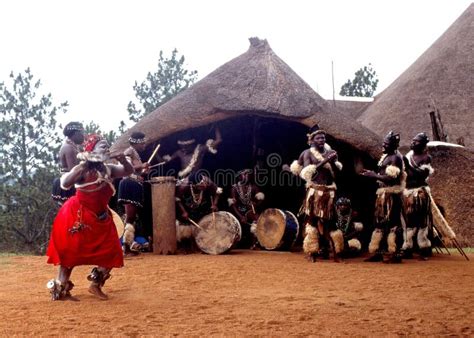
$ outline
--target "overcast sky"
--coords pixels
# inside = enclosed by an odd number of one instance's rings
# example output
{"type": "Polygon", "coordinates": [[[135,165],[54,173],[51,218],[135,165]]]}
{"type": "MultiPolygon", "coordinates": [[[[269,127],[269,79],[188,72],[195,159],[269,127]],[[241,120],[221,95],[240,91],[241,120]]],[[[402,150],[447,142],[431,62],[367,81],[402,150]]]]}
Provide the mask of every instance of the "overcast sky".
{"type": "Polygon", "coordinates": [[[391,83],[431,45],[462,13],[470,5],[471,0],[429,0],[367,1],[347,0],[306,1],[252,0],[227,1],[193,0],[179,1],[57,0],[0,0],[0,82],[7,82],[11,70],[17,73],[30,67],[35,77],[42,79],[41,93],[51,92],[56,104],[67,100],[70,104],[67,114],[59,119],[64,122],[73,120],[94,121],[104,129],[115,129],[123,119],[131,126],[126,109],[128,102],[134,98],[133,83],[144,80],[148,71],[155,71],[160,49],[169,54],[174,47],[185,57],[187,68],[198,70],[200,80],[219,66],[246,51],[249,45],[248,38],[254,36],[267,39],[273,50],[315,90],[325,98],[332,98],[331,60],[334,64],[336,94],[347,79],[352,78],[355,71],[370,62],[379,75],[379,92],[391,83]]]}

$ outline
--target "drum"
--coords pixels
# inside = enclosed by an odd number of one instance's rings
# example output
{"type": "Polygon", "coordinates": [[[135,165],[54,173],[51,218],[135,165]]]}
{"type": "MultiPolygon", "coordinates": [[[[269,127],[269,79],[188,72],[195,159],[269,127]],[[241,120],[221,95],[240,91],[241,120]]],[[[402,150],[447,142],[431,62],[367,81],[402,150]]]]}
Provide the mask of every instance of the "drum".
{"type": "Polygon", "coordinates": [[[177,248],[176,233],[176,218],[175,211],[176,203],[175,199],[176,179],[173,177],[154,177],[150,179],[152,195],[153,235],[153,253],[158,254],[174,254],[177,248]]]}
{"type": "Polygon", "coordinates": [[[218,255],[228,251],[241,239],[242,233],[241,227],[239,222],[235,216],[228,212],[220,211],[205,215],[198,223],[199,227],[196,227],[194,231],[194,235],[197,246],[205,253],[213,255],[218,255]]]}
{"type": "Polygon", "coordinates": [[[297,239],[299,228],[299,224],[297,219],[294,214],[289,211],[272,208],[265,210],[260,216],[257,222],[256,236],[261,246],[268,250],[274,250],[278,249],[283,250],[289,250],[297,239]]]}
{"type": "Polygon", "coordinates": [[[109,208],[110,211],[112,215],[113,221],[116,227],[118,235],[118,238],[120,238],[123,236],[124,230],[125,227],[122,219],[121,218],[113,209],[109,208]]]}

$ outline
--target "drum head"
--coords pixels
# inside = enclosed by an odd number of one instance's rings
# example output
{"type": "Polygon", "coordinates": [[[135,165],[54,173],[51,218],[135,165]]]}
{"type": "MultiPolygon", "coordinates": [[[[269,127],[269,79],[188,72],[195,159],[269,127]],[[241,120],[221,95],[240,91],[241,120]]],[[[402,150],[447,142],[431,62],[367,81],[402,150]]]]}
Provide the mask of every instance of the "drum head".
{"type": "Polygon", "coordinates": [[[269,250],[273,250],[277,248],[280,244],[284,234],[286,225],[286,217],[283,211],[279,209],[271,208],[265,210],[260,216],[257,222],[257,228],[256,235],[259,242],[265,249],[269,250]]]}
{"type": "Polygon", "coordinates": [[[109,208],[110,211],[112,215],[113,221],[116,227],[118,235],[118,239],[122,237],[124,232],[125,226],[122,219],[121,218],[113,209],[109,208]]]}
{"type": "Polygon", "coordinates": [[[195,241],[199,248],[205,253],[215,255],[221,254],[229,250],[235,243],[239,241],[242,235],[240,224],[236,217],[228,212],[220,211],[204,216],[198,223],[201,228],[195,227],[195,241]]]}

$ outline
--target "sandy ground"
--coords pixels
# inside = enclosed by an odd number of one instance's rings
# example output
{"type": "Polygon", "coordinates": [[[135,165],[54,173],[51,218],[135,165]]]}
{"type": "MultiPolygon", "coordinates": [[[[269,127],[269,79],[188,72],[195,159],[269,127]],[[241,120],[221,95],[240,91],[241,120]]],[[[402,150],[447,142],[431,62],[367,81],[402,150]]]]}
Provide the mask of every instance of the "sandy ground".
{"type": "Polygon", "coordinates": [[[227,255],[213,256],[201,254],[173,256],[160,256],[149,254],[127,259],[124,269],[114,270],[113,277],[104,288],[111,298],[107,301],[100,301],[87,292],[88,283],[85,278],[91,267],[79,267],[73,273],[72,279],[76,285],[73,293],[80,301],[51,301],[45,285],[55,275],[56,269],[46,264],[46,258],[29,256],[0,257],[0,272],[2,279],[0,298],[1,310],[0,335],[116,335],[129,336],[160,335],[205,336],[210,335],[229,336],[256,335],[260,336],[359,335],[474,335],[474,255],[470,254],[471,262],[465,262],[458,253],[452,256],[438,255],[428,262],[408,261],[401,265],[390,265],[379,263],[366,263],[359,259],[349,260],[344,265],[328,261],[309,263],[298,253],[236,250],[227,255]]]}

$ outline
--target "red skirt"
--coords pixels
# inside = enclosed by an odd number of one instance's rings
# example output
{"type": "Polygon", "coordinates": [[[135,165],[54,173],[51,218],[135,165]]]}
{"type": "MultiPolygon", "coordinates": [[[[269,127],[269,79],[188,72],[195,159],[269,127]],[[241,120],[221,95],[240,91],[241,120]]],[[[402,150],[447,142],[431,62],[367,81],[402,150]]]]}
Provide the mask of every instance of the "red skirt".
{"type": "Polygon", "coordinates": [[[123,266],[123,254],[117,231],[110,212],[107,208],[108,201],[112,195],[112,191],[107,183],[103,188],[92,192],[77,191],[75,196],[71,197],[60,209],[54,221],[47,253],[49,264],[59,265],[70,268],[81,265],[95,265],[107,268],[117,268],[123,266]],[[98,215],[107,210],[106,217],[99,219],[98,215]]]}

